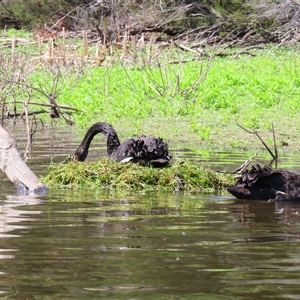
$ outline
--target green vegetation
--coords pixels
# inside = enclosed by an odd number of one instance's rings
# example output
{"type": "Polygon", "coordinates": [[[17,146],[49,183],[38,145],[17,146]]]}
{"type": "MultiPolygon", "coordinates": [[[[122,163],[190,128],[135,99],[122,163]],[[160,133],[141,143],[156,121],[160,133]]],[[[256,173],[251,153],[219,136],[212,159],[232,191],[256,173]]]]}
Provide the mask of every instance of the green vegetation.
{"type": "Polygon", "coordinates": [[[167,62],[175,59],[180,60],[180,53],[175,53],[172,58],[164,57],[154,65],[121,66],[117,64],[110,67],[93,67],[85,70],[85,75],[81,77],[75,87],[65,85],[59,99],[61,103],[71,105],[85,112],[76,117],[77,122],[85,129],[96,121],[106,121],[113,124],[122,137],[145,134],[155,134],[167,139],[173,143],[189,143],[189,146],[196,147],[201,144],[211,147],[234,148],[251,148],[257,149],[262,145],[253,137],[249,136],[235,125],[238,123],[247,128],[263,131],[269,137],[272,120],[279,135],[286,135],[281,138],[292,146],[296,142],[295,135],[297,130],[294,124],[298,119],[300,87],[299,81],[300,69],[300,56],[296,48],[271,48],[253,52],[256,56],[242,56],[235,59],[231,57],[222,58],[216,57],[211,60],[205,59],[185,63],[169,64],[167,62]]]}
{"type": "MultiPolygon", "coordinates": [[[[57,94],[56,102],[60,105],[71,106],[79,111],[71,117],[79,127],[85,130],[92,124],[99,121],[105,121],[111,123],[117,131],[121,139],[142,134],[160,136],[169,142],[171,154],[178,148],[189,147],[201,154],[202,149],[258,149],[262,146],[255,136],[247,134],[235,125],[238,123],[247,128],[263,131],[262,135],[266,142],[272,144],[271,124],[273,120],[278,138],[278,148],[279,152],[289,147],[294,150],[299,149],[298,132],[295,124],[298,120],[300,86],[299,79],[299,53],[296,47],[270,47],[263,49],[251,49],[251,57],[247,54],[234,55],[241,49],[219,48],[206,48],[204,56],[173,46],[162,49],[153,44],[148,44],[136,54],[133,49],[135,44],[129,44],[121,50],[113,47],[110,52],[105,52],[100,62],[95,49],[90,44],[85,54],[85,46],[78,47],[71,55],[67,50],[70,42],[61,39],[56,49],[48,45],[48,51],[44,43],[38,50],[35,44],[14,49],[13,55],[2,53],[0,59],[2,65],[0,78],[2,107],[13,113],[15,106],[21,110],[28,102],[30,111],[38,110],[40,105],[49,105],[49,94],[57,94]],[[27,50],[35,48],[31,53],[42,53],[42,56],[30,57],[27,50]],[[227,56],[218,56],[221,52],[227,56]]],[[[230,178],[206,169],[186,163],[176,163],[169,168],[162,170],[143,168],[133,165],[123,165],[104,160],[95,165],[91,163],[51,166],[44,180],[49,186],[58,185],[72,187],[98,187],[124,189],[156,189],[198,191],[221,188],[230,178]]]]}
{"type": "Polygon", "coordinates": [[[297,97],[300,91],[299,77],[300,73],[300,56],[297,51],[292,49],[286,50],[270,49],[266,51],[256,52],[257,56],[253,57],[242,57],[237,59],[227,58],[216,58],[208,63],[207,59],[178,64],[168,64],[168,59],[158,65],[150,66],[123,67],[118,64],[108,68],[104,67],[89,68],[74,89],[67,85],[60,97],[61,103],[66,103],[89,112],[81,116],[81,121],[95,119],[100,115],[108,115],[112,122],[122,117],[149,117],[199,115],[203,114],[203,110],[210,110],[220,111],[224,109],[233,116],[248,112],[244,119],[244,125],[257,128],[258,121],[253,118],[258,117],[266,110],[278,107],[284,104],[293,113],[297,112],[300,105],[297,97]]]}
{"type": "MultiPolygon", "coordinates": [[[[58,47],[49,52],[48,45],[43,43],[39,52],[35,43],[15,49],[14,55],[2,53],[0,59],[2,65],[0,76],[2,106],[6,107],[12,114],[16,105],[22,113],[26,98],[30,105],[29,112],[40,110],[40,106],[32,103],[49,104],[48,94],[57,94],[56,102],[60,105],[70,106],[78,109],[79,113],[72,112],[71,121],[84,131],[94,122],[103,121],[111,123],[120,135],[120,139],[142,135],[159,135],[170,143],[172,149],[177,147],[227,149],[253,149],[258,150],[263,147],[255,137],[247,134],[236,125],[237,123],[251,130],[259,130],[266,141],[272,142],[271,123],[273,121],[278,138],[279,149],[299,149],[297,124],[300,105],[298,98],[300,91],[300,55],[297,47],[278,47],[270,46],[264,49],[251,49],[251,56],[245,54],[235,55],[240,49],[207,48],[204,57],[172,46],[163,50],[152,44],[147,45],[136,54],[131,47],[135,44],[128,44],[126,51],[113,48],[111,52],[104,52],[102,62],[97,64],[96,48],[89,44],[87,54],[83,56],[83,49],[78,40],[57,40],[58,47]],[[79,45],[75,52],[69,52],[72,47],[72,42],[79,45]],[[33,57],[29,57],[28,52],[35,53],[33,57]],[[219,56],[220,51],[227,56],[219,56]],[[51,51],[52,57],[46,56],[51,51]],[[40,51],[43,55],[38,57],[40,51]]],[[[47,115],[42,117],[44,121],[50,119],[47,115]]],[[[83,132],[78,131],[82,137],[83,132]]]]}
{"type": "MultiPolygon", "coordinates": [[[[39,114],[43,121],[58,117],[85,130],[93,123],[103,121],[111,123],[119,134],[120,139],[141,134],[160,136],[169,142],[171,149],[181,148],[204,149],[258,149],[262,147],[255,137],[247,134],[235,124],[237,123],[251,130],[263,130],[263,137],[270,145],[273,141],[271,126],[273,121],[278,139],[278,150],[299,149],[298,132],[295,124],[298,120],[300,83],[299,53],[296,42],[297,30],[292,21],[298,8],[294,2],[285,5],[276,1],[221,1],[217,0],[209,1],[91,1],[63,0],[57,1],[15,0],[0,6],[0,27],[21,29],[0,32],[0,42],[3,50],[0,55],[0,88],[1,122],[8,118],[24,116],[34,122],[39,114]],[[270,43],[294,46],[290,47],[276,47],[270,43]],[[34,30],[30,36],[22,29],[34,30]],[[286,9],[293,12],[287,16],[286,9]]],[[[142,175],[135,166],[106,164],[101,162],[95,165],[79,164],[76,172],[72,175],[78,165],[52,166],[47,179],[49,183],[73,186],[95,186],[151,189],[155,187],[177,190],[201,190],[207,188],[220,188],[215,182],[223,181],[213,172],[183,163],[176,164],[164,170],[143,169],[142,175]],[[115,172],[120,175],[113,178],[115,172]],[[87,183],[86,178],[93,179],[87,183]]]]}
{"type": "Polygon", "coordinates": [[[177,161],[169,167],[160,169],[145,167],[129,163],[126,164],[118,163],[110,159],[101,159],[96,162],[90,162],[78,163],[70,162],[65,164],[53,165],[50,166],[47,174],[43,180],[49,187],[82,188],[94,188],[133,190],[156,190],[197,192],[202,191],[214,191],[222,189],[226,185],[233,183],[233,176],[216,172],[209,169],[203,168],[187,161],[177,161]]]}

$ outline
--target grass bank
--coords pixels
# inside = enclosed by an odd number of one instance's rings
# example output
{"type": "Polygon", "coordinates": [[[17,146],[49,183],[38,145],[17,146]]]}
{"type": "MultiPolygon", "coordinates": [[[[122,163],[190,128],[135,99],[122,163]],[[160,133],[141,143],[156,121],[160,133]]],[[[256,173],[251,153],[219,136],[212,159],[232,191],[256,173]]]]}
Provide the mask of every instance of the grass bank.
{"type": "Polygon", "coordinates": [[[235,149],[261,149],[262,145],[255,136],[247,134],[236,125],[237,123],[251,130],[258,130],[267,142],[272,142],[271,124],[273,121],[277,135],[279,149],[299,150],[298,133],[299,121],[298,114],[300,107],[300,55],[296,48],[280,48],[270,47],[266,49],[253,51],[253,56],[240,56],[235,59],[231,56],[225,57],[204,58],[196,61],[184,62],[187,57],[183,57],[176,53],[169,54],[151,63],[141,60],[139,64],[131,65],[114,64],[109,67],[95,67],[86,69],[85,73],[74,87],[68,86],[67,81],[64,89],[60,95],[60,103],[69,104],[86,112],[76,117],[77,124],[85,129],[93,123],[101,120],[112,123],[122,138],[144,134],[160,135],[171,143],[185,144],[189,147],[201,147],[235,149]]]}
{"type": "Polygon", "coordinates": [[[92,48],[84,38],[83,42],[66,39],[45,42],[41,41],[37,45],[32,41],[20,47],[13,47],[15,57],[11,60],[11,53],[1,53],[0,60],[2,64],[0,82],[3,112],[6,108],[12,113],[17,105],[22,114],[27,101],[30,105],[30,111],[37,111],[41,108],[33,103],[49,104],[48,94],[57,95],[57,104],[75,107],[83,113],[72,115],[78,130],[78,135],[82,136],[89,126],[98,121],[106,121],[113,125],[122,139],[138,135],[159,135],[170,143],[170,148],[186,147],[191,148],[258,150],[263,148],[260,142],[254,135],[250,135],[237,126],[237,123],[251,130],[258,130],[267,143],[272,143],[271,123],[274,123],[277,135],[279,151],[292,151],[299,150],[298,134],[300,101],[300,55],[297,47],[275,47],[270,45],[264,49],[252,49],[240,55],[233,55],[242,49],[218,48],[208,48],[199,49],[203,56],[196,51],[186,51],[171,45],[160,47],[156,44],[147,44],[138,50],[138,43],[124,43],[123,48],[103,49],[96,45],[92,48]],[[22,52],[22,58],[17,56],[22,52]]]}

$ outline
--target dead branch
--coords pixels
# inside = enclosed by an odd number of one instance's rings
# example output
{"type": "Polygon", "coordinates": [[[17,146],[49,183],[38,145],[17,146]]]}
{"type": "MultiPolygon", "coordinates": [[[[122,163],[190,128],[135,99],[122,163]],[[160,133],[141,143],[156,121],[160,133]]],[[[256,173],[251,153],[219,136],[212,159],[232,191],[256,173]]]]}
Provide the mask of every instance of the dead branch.
{"type": "Polygon", "coordinates": [[[194,61],[199,60],[199,58],[193,58],[189,59],[175,60],[171,60],[167,63],[169,64],[173,64],[188,63],[194,61]]]}
{"type": "MultiPolygon", "coordinates": [[[[71,110],[78,112],[85,112],[87,111],[81,110],[80,110],[71,106],[64,105],[60,105],[56,104],[56,107],[60,109],[64,109],[71,110]]],[[[34,102],[30,102],[31,105],[35,105],[48,107],[53,107],[53,104],[43,103],[34,102]]],[[[15,101],[12,103],[23,104],[23,102],[19,101],[15,101]]],[[[6,104],[10,104],[13,102],[6,102],[6,104]]]]}
{"type": "Polygon", "coordinates": [[[60,116],[59,110],[56,100],[55,100],[57,96],[55,93],[50,93],[48,97],[51,105],[50,111],[49,113],[51,118],[59,118],[60,116]]]}
{"type": "Polygon", "coordinates": [[[194,53],[200,54],[198,51],[188,47],[182,44],[181,44],[174,42],[174,45],[180,49],[186,51],[188,51],[194,53]]]}
{"type": "Polygon", "coordinates": [[[273,158],[275,160],[279,159],[278,158],[277,154],[277,150],[276,149],[275,155],[272,151],[266,144],[262,138],[260,136],[257,131],[251,131],[238,124],[236,125],[238,126],[250,134],[252,134],[256,135],[256,136],[262,143],[266,149],[270,154],[273,158]]]}
{"type": "MultiPolygon", "coordinates": [[[[25,163],[26,162],[31,158],[31,149],[32,139],[31,128],[28,115],[28,100],[25,100],[24,103],[24,109],[26,124],[27,139],[26,148],[24,156],[25,163]]],[[[30,99],[30,94],[29,97],[30,99]]]]}
{"type": "Polygon", "coordinates": [[[256,49],[265,49],[265,46],[262,46],[256,45],[254,46],[250,46],[243,49],[235,53],[234,52],[233,58],[236,59],[239,55],[244,54],[246,54],[250,56],[256,56],[256,55],[250,52],[249,51],[249,50],[256,49]]]}
{"type": "Polygon", "coordinates": [[[251,56],[256,56],[256,54],[250,52],[250,50],[257,49],[265,49],[265,46],[255,45],[247,47],[235,52],[223,52],[227,49],[234,45],[235,41],[233,41],[233,42],[223,46],[218,52],[212,55],[212,54],[205,53],[201,48],[196,49],[198,50],[193,49],[196,45],[188,46],[174,42],[173,44],[178,48],[184,51],[188,51],[199,55],[190,59],[182,60],[173,60],[169,61],[169,64],[187,63],[193,61],[199,60],[200,56],[203,57],[222,57],[233,56],[234,59],[243,54],[245,54],[251,56]]]}
{"type": "Polygon", "coordinates": [[[23,194],[33,193],[36,194],[46,194],[48,191],[47,187],[41,182],[39,180],[26,164],[19,154],[16,143],[9,135],[5,129],[0,125],[0,136],[1,140],[0,153],[0,169],[6,174],[10,181],[14,184],[17,189],[18,193],[23,194]]]}
{"type": "Polygon", "coordinates": [[[238,174],[243,172],[250,164],[255,157],[256,159],[256,157],[258,153],[257,151],[254,156],[251,157],[247,160],[240,166],[231,172],[233,174],[238,174]]]}
{"type": "Polygon", "coordinates": [[[272,128],[273,140],[275,155],[276,159],[278,158],[278,155],[276,141],[276,137],[274,127],[273,121],[271,124],[272,124],[272,128]]]}

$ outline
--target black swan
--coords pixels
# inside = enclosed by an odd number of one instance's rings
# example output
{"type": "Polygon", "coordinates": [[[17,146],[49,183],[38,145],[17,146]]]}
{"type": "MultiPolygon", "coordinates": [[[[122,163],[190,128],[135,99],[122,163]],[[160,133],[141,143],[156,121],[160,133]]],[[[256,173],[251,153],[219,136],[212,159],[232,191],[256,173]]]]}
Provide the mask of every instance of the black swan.
{"type": "Polygon", "coordinates": [[[83,140],[75,152],[74,157],[79,161],[84,161],[87,157],[90,144],[96,134],[101,133],[106,137],[107,143],[107,154],[113,159],[118,162],[127,162],[129,161],[143,165],[150,165],[154,167],[164,167],[168,165],[170,161],[170,157],[168,151],[168,145],[161,138],[149,137],[140,137],[127,139],[121,145],[117,134],[113,127],[109,124],[104,122],[98,122],[91,126],[87,132],[83,140]]]}
{"type": "Polygon", "coordinates": [[[289,171],[274,169],[267,166],[261,167],[260,165],[252,166],[252,169],[243,171],[240,177],[234,186],[226,186],[227,191],[237,198],[240,199],[265,200],[275,201],[286,200],[300,200],[300,175],[289,171]]]}

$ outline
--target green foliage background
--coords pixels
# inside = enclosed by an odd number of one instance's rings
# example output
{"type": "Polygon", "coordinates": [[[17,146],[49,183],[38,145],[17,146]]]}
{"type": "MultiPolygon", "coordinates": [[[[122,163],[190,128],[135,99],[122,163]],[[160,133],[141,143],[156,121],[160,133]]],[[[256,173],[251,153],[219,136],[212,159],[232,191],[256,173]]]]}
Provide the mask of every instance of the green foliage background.
{"type": "Polygon", "coordinates": [[[92,118],[96,119],[104,116],[111,121],[132,116],[139,118],[173,116],[201,115],[204,110],[226,111],[233,115],[240,115],[241,112],[245,112],[245,123],[259,112],[281,106],[288,107],[291,114],[299,110],[298,97],[300,90],[300,76],[299,55],[297,49],[279,49],[271,48],[267,51],[257,51],[255,57],[243,56],[237,59],[227,58],[216,58],[212,61],[205,60],[188,62],[180,65],[163,64],[149,68],[148,66],[142,67],[125,68],[119,65],[108,68],[103,67],[87,68],[75,88],[69,87],[67,81],[59,100],[66,104],[73,105],[80,109],[85,109],[88,113],[80,117],[83,123],[92,118]],[[198,83],[197,80],[204,75],[198,83]]]}

